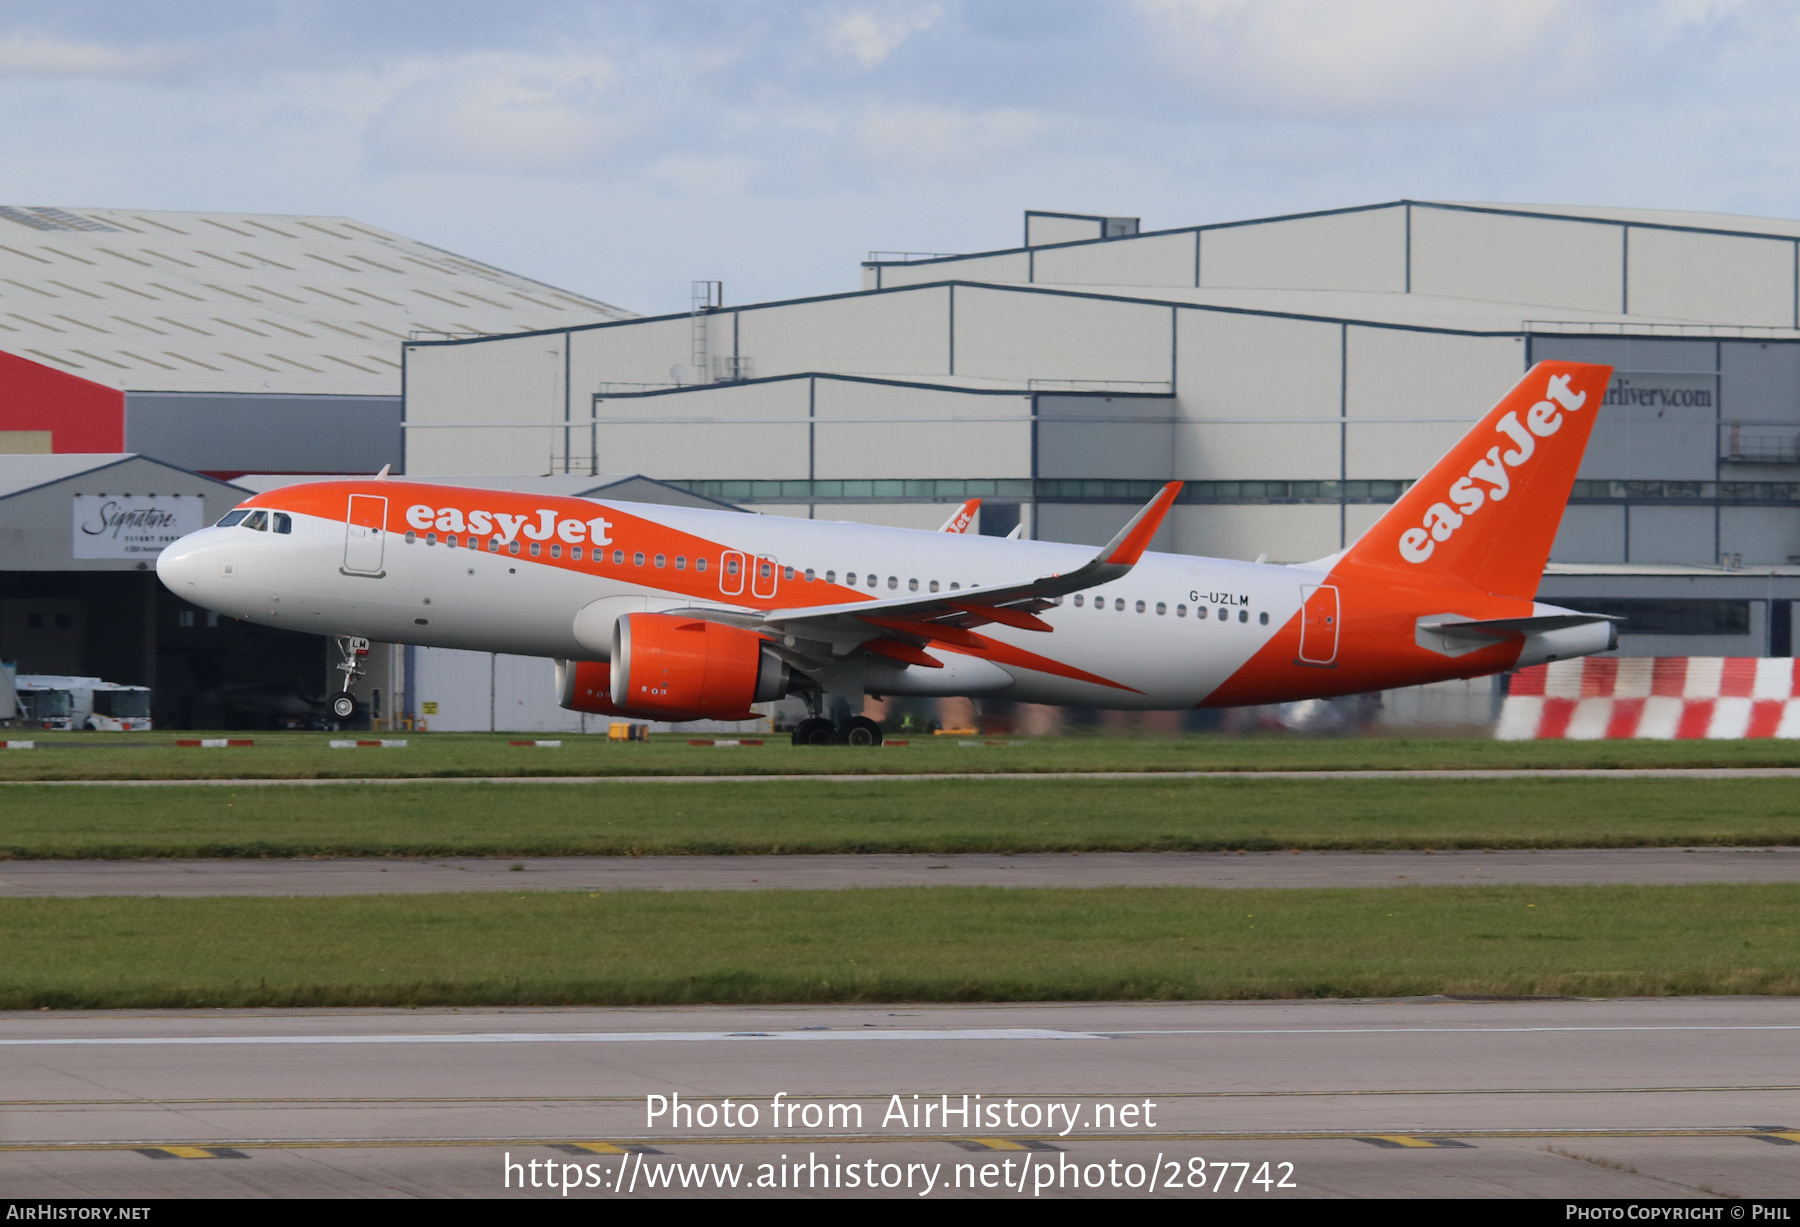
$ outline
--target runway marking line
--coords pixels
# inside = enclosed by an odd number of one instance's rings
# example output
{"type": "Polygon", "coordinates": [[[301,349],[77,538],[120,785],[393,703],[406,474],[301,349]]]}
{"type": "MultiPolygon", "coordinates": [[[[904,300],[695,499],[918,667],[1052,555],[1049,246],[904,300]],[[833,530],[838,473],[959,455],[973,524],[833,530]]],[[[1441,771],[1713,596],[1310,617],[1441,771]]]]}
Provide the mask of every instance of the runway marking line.
{"type": "Polygon", "coordinates": [[[230,1147],[179,1145],[171,1145],[160,1147],[137,1147],[137,1152],[151,1159],[246,1159],[250,1156],[230,1147]]]}
{"type": "Polygon", "coordinates": [[[965,1150],[976,1151],[1060,1151],[1064,1148],[1046,1142],[1029,1139],[1018,1140],[999,1138],[981,1138],[979,1139],[951,1139],[951,1144],[965,1150]]]}
{"type": "Polygon", "coordinates": [[[1760,1130],[1750,1135],[1760,1140],[1778,1145],[1800,1145],[1800,1131],[1788,1130],[1760,1130]]]}
{"type": "Polygon", "coordinates": [[[217,1046],[404,1044],[627,1043],[706,1042],[781,1043],[800,1041],[900,1041],[904,1042],[1044,1040],[1048,1041],[1121,1040],[1135,1037],[1426,1034],[1494,1035],[1499,1034],[1780,1031],[1800,1031],[1798,1024],[1696,1024],[1513,1026],[1278,1028],[1134,1029],[1103,1032],[1069,1031],[1042,1028],[888,1029],[801,1030],[762,1032],[586,1032],[371,1034],[192,1036],[49,1037],[0,1039],[0,1047],[217,1046]]]}
{"type": "Polygon", "coordinates": [[[576,1154],[600,1154],[615,1155],[635,1153],[656,1155],[666,1153],[652,1147],[634,1144],[628,1145],[600,1141],[552,1144],[549,1148],[565,1153],[576,1154]]]}
{"type": "Polygon", "coordinates": [[[1397,1134],[1359,1136],[1353,1139],[1382,1148],[1401,1149],[1473,1148],[1471,1144],[1446,1137],[1433,1137],[1397,1134]]]}
{"type": "MultiPolygon", "coordinates": [[[[1778,1136],[1765,1130],[1739,1127],[1653,1129],[1462,1129],[1453,1134],[1392,1135],[1346,1130],[1316,1130],[1090,1134],[1063,1139],[1064,1143],[1294,1141],[1367,1141],[1382,1138],[1395,1146],[1457,1148],[1461,1138],[1501,1140],[1697,1138],[1769,1139],[1778,1136]],[[1397,1137],[1413,1138],[1411,1143],[1392,1142],[1397,1137]]],[[[0,1142],[0,1152],[44,1152],[133,1151],[160,1158],[248,1158],[235,1152],[254,1150],[543,1146],[569,1153],[572,1146],[584,1153],[613,1153],[586,1150],[592,1144],[558,1137],[485,1137],[231,1139],[226,1141],[147,1144],[143,1141],[0,1142]]],[[[799,1145],[948,1142],[963,1148],[1039,1150],[1055,1147],[1033,1139],[955,1139],[936,1135],[799,1134],[784,1136],[718,1136],[646,1139],[641,1143],[623,1141],[616,1143],[626,1153],[666,1154],[647,1143],[654,1141],[664,1145],[799,1145]]]]}

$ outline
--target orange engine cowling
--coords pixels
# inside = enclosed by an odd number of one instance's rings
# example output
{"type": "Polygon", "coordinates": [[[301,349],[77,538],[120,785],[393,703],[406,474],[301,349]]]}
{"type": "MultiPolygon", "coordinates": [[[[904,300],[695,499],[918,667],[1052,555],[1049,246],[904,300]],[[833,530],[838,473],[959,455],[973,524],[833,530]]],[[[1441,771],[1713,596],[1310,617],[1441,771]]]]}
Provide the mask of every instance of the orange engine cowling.
{"type": "Polygon", "coordinates": [[[609,696],[613,708],[656,715],[664,720],[744,717],[752,703],[775,700],[788,693],[789,675],[787,665],[753,631],[695,618],[659,613],[632,613],[619,618],[614,628],[609,696]]]}

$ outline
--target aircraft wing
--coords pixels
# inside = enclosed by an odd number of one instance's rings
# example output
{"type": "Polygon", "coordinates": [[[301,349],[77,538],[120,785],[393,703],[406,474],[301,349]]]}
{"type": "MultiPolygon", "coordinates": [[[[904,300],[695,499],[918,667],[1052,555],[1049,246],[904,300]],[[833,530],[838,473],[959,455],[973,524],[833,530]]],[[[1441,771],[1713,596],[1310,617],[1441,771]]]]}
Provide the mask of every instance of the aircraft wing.
{"type": "Polygon", "coordinates": [[[1043,576],[1028,581],[981,586],[931,594],[757,612],[700,609],[667,611],[729,622],[787,639],[853,644],[881,637],[922,642],[937,639],[949,643],[969,643],[973,628],[992,623],[1036,631],[1053,629],[1034,615],[1062,596],[1119,579],[1136,566],[1184,483],[1171,481],[1086,563],[1069,572],[1043,576]]]}

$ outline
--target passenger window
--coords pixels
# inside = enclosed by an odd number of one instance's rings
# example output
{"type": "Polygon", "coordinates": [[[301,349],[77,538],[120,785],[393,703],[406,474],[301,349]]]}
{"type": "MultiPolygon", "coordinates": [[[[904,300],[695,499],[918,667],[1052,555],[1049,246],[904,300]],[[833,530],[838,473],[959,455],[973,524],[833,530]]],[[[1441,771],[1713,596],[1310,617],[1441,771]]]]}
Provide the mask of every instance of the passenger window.
{"type": "Polygon", "coordinates": [[[940,589],[939,581],[935,580],[931,580],[929,584],[929,591],[936,594],[940,589]]]}
{"type": "Polygon", "coordinates": [[[795,578],[795,569],[791,566],[784,567],[784,579],[791,581],[795,578]]]}
{"type": "Polygon", "coordinates": [[[239,508],[226,513],[217,524],[218,527],[235,527],[250,513],[248,509],[239,508]]]}
{"type": "Polygon", "coordinates": [[[1187,613],[1187,608],[1184,603],[1176,605],[1176,613],[1177,617],[1185,618],[1187,613]]]}
{"type": "Polygon", "coordinates": [[[498,537],[493,537],[488,539],[488,552],[493,553],[498,553],[500,548],[500,542],[498,537]]]}
{"type": "Polygon", "coordinates": [[[1259,613],[1259,623],[1263,625],[1267,625],[1269,621],[1269,616],[1267,612],[1259,613]]]}
{"type": "Polygon", "coordinates": [[[429,546],[434,546],[437,542],[437,536],[435,532],[428,532],[426,535],[426,544],[429,546]]]}
{"type": "Polygon", "coordinates": [[[513,555],[519,554],[520,550],[520,542],[514,541],[509,543],[507,548],[509,553],[513,555]]]}
{"type": "Polygon", "coordinates": [[[242,527],[258,531],[267,531],[267,513],[259,509],[251,511],[242,523],[242,527]]]}
{"type": "Polygon", "coordinates": [[[1156,613],[1160,616],[1166,614],[1167,610],[1166,604],[1162,602],[1157,602],[1155,609],[1156,613]]]}
{"type": "Polygon", "coordinates": [[[815,577],[815,571],[811,568],[807,568],[804,572],[804,580],[809,583],[814,581],[815,577]]]}
{"type": "Polygon", "coordinates": [[[1145,612],[1146,608],[1146,603],[1142,600],[1135,601],[1135,611],[1141,614],[1145,612]]]}
{"type": "Polygon", "coordinates": [[[851,586],[855,586],[857,582],[857,573],[853,572],[847,572],[845,580],[846,584],[851,586]]]}
{"type": "Polygon", "coordinates": [[[894,576],[888,576],[887,589],[894,590],[898,588],[898,579],[894,576]]]}
{"type": "Polygon", "coordinates": [[[405,533],[404,540],[406,544],[413,544],[418,540],[415,531],[409,530],[405,533]]]}
{"type": "Polygon", "coordinates": [[[274,526],[274,531],[279,534],[292,534],[292,517],[286,513],[275,512],[273,516],[274,526]]]}
{"type": "Polygon", "coordinates": [[[960,590],[960,582],[952,582],[949,586],[951,590],[960,590]]]}
{"type": "Polygon", "coordinates": [[[708,561],[703,557],[695,559],[695,568],[697,572],[705,572],[708,567],[708,561]]]}
{"type": "MultiPolygon", "coordinates": [[[[581,560],[583,556],[583,547],[577,545],[571,547],[570,556],[572,560],[581,560]]],[[[454,537],[451,541],[454,542],[454,537]]]]}
{"type": "Polygon", "coordinates": [[[878,587],[878,578],[875,574],[871,573],[867,576],[867,586],[872,589],[878,587]]]}
{"type": "MultiPolygon", "coordinates": [[[[739,572],[739,561],[735,558],[728,558],[725,564],[727,576],[736,576],[739,572]]],[[[642,558],[641,553],[637,558],[641,566],[642,558]]]]}
{"type": "Polygon", "coordinates": [[[550,554],[552,558],[560,558],[562,554],[562,550],[560,544],[552,544],[550,548],[550,554]]]}
{"type": "Polygon", "coordinates": [[[645,554],[641,552],[635,552],[633,558],[634,565],[641,567],[645,562],[645,554]]]}
{"type": "Polygon", "coordinates": [[[686,557],[678,555],[675,559],[675,568],[678,570],[685,570],[687,563],[686,557]]]}
{"type": "Polygon", "coordinates": [[[659,569],[664,568],[667,560],[665,555],[661,554],[657,554],[654,558],[654,566],[659,569]]]}
{"type": "Polygon", "coordinates": [[[836,583],[836,572],[833,570],[828,570],[825,574],[825,582],[830,583],[836,583]]]}
{"type": "Polygon", "coordinates": [[[1205,620],[1208,616],[1208,607],[1204,606],[1196,606],[1195,613],[1196,620],[1205,620]]]}
{"type": "Polygon", "coordinates": [[[908,589],[915,592],[919,590],[919,580],[916,578],[911,578],[908,582],[908,589]]]}
{"type": "Polygon", "coordinates": [[[541,551],[541,547],[539,543],[533,542],[530,546],[530,555],[536,557],[540,555],[541,551]]]}
{"type": "Polygon", "coordinates": [[[623,565],[625,556],[623,550],[613,550],[612,561],[614,565],[623,565]]]}
{"type": "Polygon", "coordinates": [[[1241,623],[1248,622],[1248,610],[1239,610],[1238,621],[1241,623]]]}
{"type": "Polygon", "coordinates": [[[1125,608],[1125,600],[1122,598],[1115,598],[1114,605],[1115,611],[1123,612],[1125,608]]]}
{"type": "Polygon", "coordinates": [[[1076,594],[1073,598],[1073,604],[1078,608],[1084,606],[1084,596],[1081,594],[1076,594]]]}

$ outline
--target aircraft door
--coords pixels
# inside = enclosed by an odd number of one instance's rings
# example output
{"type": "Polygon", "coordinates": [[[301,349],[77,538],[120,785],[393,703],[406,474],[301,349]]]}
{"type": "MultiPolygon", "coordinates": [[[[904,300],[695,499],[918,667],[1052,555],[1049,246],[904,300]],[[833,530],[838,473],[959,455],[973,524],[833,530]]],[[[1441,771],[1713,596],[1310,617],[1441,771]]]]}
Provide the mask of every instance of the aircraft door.
{"type": "Polygon", "coordinates": [[[353,494],[349,501],[342,571],[346,574],[374,577],[384,576],[385,523],[387,512],[387,497],[353,494]]]}
{"type": "Polygon", "coordinates": [[[735,551],[727,551],[721,557],[719,578],[720,590],[723,595],[730,596],[741,595],[744,589],[744,555],[735,551]]]}
{"type": "Polygon", "coordinates": [[[1302,585],[1303,602],[1299,652],[1299,661],[1304,664],[1328,667],[1334,663],[1338,645],[1340,614],[1338,589],[1334,586],[1302,585]]]}
{"type": "Polygon", "coordinates": [[[758,599],[771,599],[775,597],[779,575],[779,566],[772,556],[762,555],[755,558],[755,569],[752,581],[752,594],[758,599]]]}

